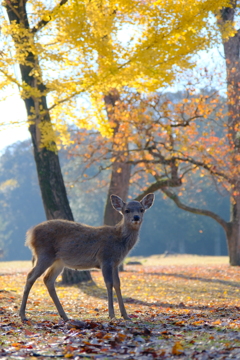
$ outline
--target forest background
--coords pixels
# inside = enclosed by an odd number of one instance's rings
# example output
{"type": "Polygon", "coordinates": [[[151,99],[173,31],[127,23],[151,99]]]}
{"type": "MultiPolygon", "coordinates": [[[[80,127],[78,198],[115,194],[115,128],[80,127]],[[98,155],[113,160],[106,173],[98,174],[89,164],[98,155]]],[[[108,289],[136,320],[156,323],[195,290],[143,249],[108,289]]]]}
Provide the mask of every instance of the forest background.
{"type": "MultiPolygon", "coordinates": [[[[1,191],[0,195],[1,207],[1,248],[4,252],[2,260],[6,261],[13,260],[30,260],[31,253],[24,245],[26,231],[33,225],[45,220],[45,215],[38,183],[37,175],[30,141],[26,141],[18,142],[6,148],[5,152],[0,156],[0,175],[1,191]]],[[[141,232],[141,240],[131,253],[133,255],[141,255],[145,256],[167,252],[172,253],[184,253],[206,255],[227,255],[227,247],[224,233],[221,228],[211,219],[189,213],[177,208],[173,202],[158,191],[156,198],[153,211],[146,213],[141,232]]],[[[68,158],[67,152],[61,151],[60,156],[64,176],[66,183],[71,206],[76,220],[87,224],[94,225],[102,224],[107,193],[107,188],[98,189],[97,179],[83,183],[76,181],[81,170],[78,158],[68,158]]],[[[198,193],[198,200],[203,206],[208,206],[226,219],[229,215],[229,198],[220,194],[214,186],[205,181],[201,186],[202,191],[198,193]]],[[[193,189],[186,197],[195,196],[193,189]]],[[[106,179],[110,175],[105,173],[106,179]]]]}

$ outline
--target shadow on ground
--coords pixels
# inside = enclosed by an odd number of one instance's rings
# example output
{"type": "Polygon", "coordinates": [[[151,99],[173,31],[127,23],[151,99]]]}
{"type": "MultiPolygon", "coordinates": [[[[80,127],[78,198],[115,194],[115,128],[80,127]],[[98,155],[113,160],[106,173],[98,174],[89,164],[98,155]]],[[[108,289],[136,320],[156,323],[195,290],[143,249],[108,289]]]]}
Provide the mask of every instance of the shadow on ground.
{"type": "MultiPolygon", "coordinates": [[[[150,302],[137,299],[130,297],[126,297],[122,296],[125,303],[138,305],[142,306],[153,307],[157,307],[179,309],[204,310],[211,310],[215,308],[208,305],[186,305],[182,302],[176,303],[163,302],[159,301],[155,302],[150,302]]],[[[84,282],[73,286],[76,286],[88,296],[97,297],[95,298],[103,299],[107,301],[107,292],[106,288],[99,287],[93,280],[89,282],[84,282]]],[[[145,275],[153,275],[162,276],[177,277],[186,279],[191,280],[197,280],[205,282],[216,282],[227,285],[238,287],[240,286],[238,283],[233,283],[228,281],[217,279],[208,279],[197,277],[186,276],[182,274],[153,273],[145,273],[145,275]]],[[[117,300],[114,296],[114,301],[116,304],[117,300]]],[[[58,285],[62,285],[59,282],[58,285]]]]}
{"type": "MultiPolygon", "coordinates": [[[[189,276],[183,274],[175,273],[170,273],[158,272],[152,273],[148,272],[143,274],[146,276],[147,275],[155,276],[174,277],[185,279],[187,280],[200,281],[208,283],[216,283],[233,287],[240,288],[240,283],[238,282],[229,281],[225,280],[217,279],[209,279],[201,277],[189,276]]],[[[139,273],[133,270],[128,270],[126,271],[137,273],[139,273]]]]}

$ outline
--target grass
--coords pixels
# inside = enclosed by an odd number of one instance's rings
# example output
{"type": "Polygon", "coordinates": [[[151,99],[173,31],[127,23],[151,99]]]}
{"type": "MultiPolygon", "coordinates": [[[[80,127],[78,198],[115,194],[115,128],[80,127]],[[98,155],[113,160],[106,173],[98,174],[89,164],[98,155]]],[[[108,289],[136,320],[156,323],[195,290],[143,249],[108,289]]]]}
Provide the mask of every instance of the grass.
{"type": "MultiPolygon", "coordinates": [[[[186,254],[180,255],[181,254],[173,255],[168,255],[162,254],[160,255],[153,255],[146,257],[142,256],[138,256],[130,257],[126,258],[125,263],[132,261],[139,261],[143,265],[147,267],[150,266],[172,266],[170,265],[179,266],[189,266],[196,265],[200,266],[213,265],[225,265],[229,264],[229,258],[226,256],[212,256],[190,255],[186,254]]],[[[0,273],[9,273],[17,271],[18,272],[25,272],[30,270],[32,266],[31,261],[10,261],[6,262],[4,261],[0,261],[0,273]]]]}
{"type": "Polygon", "coordinates": [[[163,254],[159,255],[152,255],[148,257],[138,256],[132,257],[128,257],[125,262],[132,261],[137,261],[141,262],[145,266],[167,266],[174,265],[189,266],[196,265],[200,266],[211,265],[221,265],[225,264],[225,265],[229,263],[229,258],[226,256],[212,256],[190,255],[186,254],[180,255],[181,254],[173,255],[168,255],[163,254]]]}
{"type": "Polygon", "coordinates": [[[25,272],[30,270],[32,266],[32,262],[30,261],[0,261],[0,274],[3,273],[19,272],[25,272]]]}

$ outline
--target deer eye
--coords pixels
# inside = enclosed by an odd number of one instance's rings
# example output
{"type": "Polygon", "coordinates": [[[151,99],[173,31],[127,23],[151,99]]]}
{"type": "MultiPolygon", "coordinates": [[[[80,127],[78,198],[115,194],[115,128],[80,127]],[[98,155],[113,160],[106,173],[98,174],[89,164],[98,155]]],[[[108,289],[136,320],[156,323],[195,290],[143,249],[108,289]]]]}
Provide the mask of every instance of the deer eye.
{"type": "Polygon", "coordinates": [[[125,213],[130,213],[130,211],[131,210],[127,209],[126,208],[125,213]]]}
{"type": "Polygon", "coordinates": [[[141,207],[140,212],[143,213],[144,211],[143,207],[142,209],[141,207]]]}

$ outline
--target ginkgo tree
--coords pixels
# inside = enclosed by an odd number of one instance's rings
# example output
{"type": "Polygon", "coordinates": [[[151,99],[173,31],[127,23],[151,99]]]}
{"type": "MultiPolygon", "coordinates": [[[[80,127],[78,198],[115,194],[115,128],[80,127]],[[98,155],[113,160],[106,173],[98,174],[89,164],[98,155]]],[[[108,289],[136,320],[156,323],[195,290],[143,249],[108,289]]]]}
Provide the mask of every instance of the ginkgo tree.
{"type": "MultiPolygon", "coordinates": [[[[3,15],[2,18],[2,36],[1,67],[1,89],[5,90],[7,86],[17,84],[20,90],[20,94],[25,104],[27,115],[27,121],[32,140],[39,182],[44,206],[47,219],[61,218],[70,220],[74,220],[69,204],[58,158],[54,132],[47,103],[47,95],[49,91],[45,83],[43,70],[47,70],[41,62],[42,58],[42,46],[36,39],[42,28],[48,23],[49,19],[46,15],[35,11],[40,10],[38,2],[29,4],[30,9],[27,9],[27,1],[14,1],[8,0],[2,3],[7,13],[8,23],[3,15]],[[12,68],[16,63],[19,67],[21,77],[20,81],[15,75],[12,68]]],[[[77,282],[91,279],[90,273],[86,272],[77,277],[70,271],[65,271],[64,279],[68,282],[77,282]]],[[[56,11],[58,7],[62,6],[66,1],[62,0],[52,11],[56,11]]],[[[47,50],[44,55],[47,60],[52,50],[47,50]]],[[[52,35],[48,32],[48,36],[52,35]]],[[[54,58],[55,54],[51,54],[54,58]]]]}
{"type": "MultiPolygon", "coordinates": [[[[97,0],[88,1],[70,0],[53,1],[15,0],[4,0],[1,6],[0,90],[4,97],[7,89],[17,85],[20,95],[24,102],[27,113],[26,123],[31,133],[41,192],[47,218],[62,218],[74,220],[70,209],[62,176],[57,153],[57,146],[60,140],[64,143],[71,141],[67,130],[69,122],[73,122],[76,126],[98,129],[104,136],[113,137],[118,119],[110,123],[105,110],[106,98],[113,88],[120,92],[126,87],[133,88],[137,91],[151,92],[173,81],[181,69],[193,66],[192,55],[198,51],[212,45],[219,40],[217,36],[217,26],[213,21],[209,21],[209,14],[218,13],[221,8],[229,5],[228,0],[203,0],[194,2],[178,1],[171,1],[97,0]],[[91,104],[92,118],[78,111],[84,106],[83,93],[91,104]]],[[[223,38],[233,31],[227,21],[222,27],[223,38]]]]}
{"type": "MultiPolygon", "coordinates": [[[[211,46],[219,40],[216,23],[209,21],[209,14],[217,12],[224,4],[216,3],[210,1],[191,3],[153,1],[148,3],[138,2],[111,2],[112,8],[109,2],[96,2],[94,4],[97,14],[91,9],[87,7],[89,14],[89,30],[94,38],[94,49],[96,53],[96,63],[93,62],[90,72],[94,71],[96,78],[102,77],[100,81],[96,82],[90,94],[93,107],[89,115],[89,109],[84,110],[82,120],[93,118],[98,119],[98,124],[108,124],[112,142],[112,146],[114,150],[120,121],[115,115],[113,109],[119,102],[121,94],[126,87],[135,89],[135,91],[147,92],[152,91],[172,82],[175,78],[177,73],[185,68],[193,66],[192,55],[202,49],[211,46]],[[123,32],[126,38],[124,42],[120,40],[123,32]],[[131,37],[127,36],[130,31],[131,37]]],[[[112,212],[110,197],[111,193],[116,193],[125,200],[127,196],[131,170],[126,158],[121,155],[121,162],[118,158],[112,164],[112,169],[103,223],[111,225],[116,223],[120,218],[119,214],[112,212]]],[[[66,21],[67,17],[62,15],[59,27],[69,34],[69,41],[75,49],[80,45],[80,50],[88,45],[84,38],[78,39],[72,36],[74,24],[66,21]]],[[[225,26],[225,34],[231,32],[231,27],[225,26]]],[[[81,22],[81,13],[75,26],[81,22]]],[[[126,151],[129,145],[124,141],[126,151]]],[[[76,14],[73,6],[71,12],[76,14]]]]}

